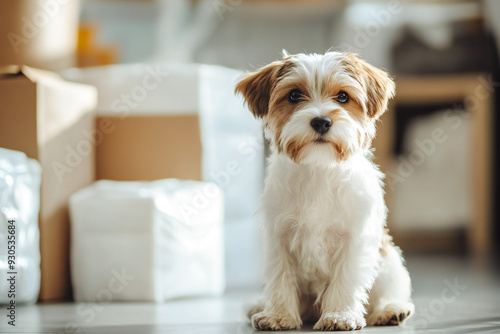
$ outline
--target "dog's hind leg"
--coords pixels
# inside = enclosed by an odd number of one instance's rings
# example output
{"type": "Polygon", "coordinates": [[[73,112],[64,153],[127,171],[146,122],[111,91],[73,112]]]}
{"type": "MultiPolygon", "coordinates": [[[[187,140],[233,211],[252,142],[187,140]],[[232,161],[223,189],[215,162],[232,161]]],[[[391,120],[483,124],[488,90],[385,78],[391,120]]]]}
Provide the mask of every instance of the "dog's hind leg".
{"type": "Polygon", "coordinates": [[[382,259],[379,274],[369,294],[369,300],[367,308],[367,325],[398,325],[414,313],[414,306],[411,300],[411,282],[409,274],[404,264],[400,249],[393,244],[390,237],[386,235],[386,239],[381,250],[382,259]]]}

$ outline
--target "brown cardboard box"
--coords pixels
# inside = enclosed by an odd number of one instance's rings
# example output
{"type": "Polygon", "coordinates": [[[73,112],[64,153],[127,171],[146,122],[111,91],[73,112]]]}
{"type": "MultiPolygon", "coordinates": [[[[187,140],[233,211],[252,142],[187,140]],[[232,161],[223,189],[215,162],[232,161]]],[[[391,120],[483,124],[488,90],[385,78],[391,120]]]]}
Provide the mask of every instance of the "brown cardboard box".
{"type": "Polygon", "coordinates": [[[40,212],[39,218],[41,261],[41,280],[40,299],[44,301],[64,299],[71,296],[69,265],[69,221],[67,206],[69,196],[79,189],[90,184],[95,180],[94,117],[94,109],[97,102],[97,91],[93,86],[66,82],[54,74],[24,66],[9,66],[0,68],[0,147],[23,151],[30,157],[38,160],[42,167],[42,178],[40,212]]]}
{"type": "Polygon", "coordinates": [[[79,0],[18,0],[8,1],[0,1],[0,11],[1,15],[0,24],[0,65],[22,64],[50,70],[57,70],[74,65],[78,30],[79,8],[79,0]]]}
{"type": "Polygon", "coordinates": [[[201,144],[199,127],[197,115],[148,115],[140,116],[136,114],[124,118],[109,116],[98,116],[96,127],[103,135],[102,142],[96,144],[96,165],[97,179],[122,180],[128,181],[135,180],[153,180],[165,178],[173,178],[201,180],[201,144]]]}
{"type": "Polygon", "coordinates": [[[125,64],[65,70],[61,74],[64,78],[77,82],[89,83],[98,88],[99,98],[97,107],[96,126],[96,179],[122,180],[126,181],[171,178],[202,180],[202,151],[199,118],[199,106],[200,66],[195,64],[149,64],[125,64]]]}

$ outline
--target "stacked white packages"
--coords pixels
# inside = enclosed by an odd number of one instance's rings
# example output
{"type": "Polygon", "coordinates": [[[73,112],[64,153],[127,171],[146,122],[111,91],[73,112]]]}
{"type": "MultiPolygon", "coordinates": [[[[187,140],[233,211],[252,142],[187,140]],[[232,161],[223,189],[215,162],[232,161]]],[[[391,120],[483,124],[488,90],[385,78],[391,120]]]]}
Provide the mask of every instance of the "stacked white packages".
{"type": "Polygon", "coordinates": [[[0,304],[6,304],[13,300],[17,302],[37,302],[40,285],[40,260],[38,219],[40,196],[41,167],[37,161],[29,158],[22,152],[0,148],[0,304]],[[12,272],[16,274],[8,274],[12,272]]]}
{"type": "Polygon", "coordinates": [[[211,183],[170,179],[146,182],[99,181],[73,195],[70,200],[70,209],[72,229],[71,258],[72,279],[75,301],[141,300],[159,302],[172,298],[196,295],[220,295],[224,289],[223,210],[223,195],[219,187],[211,183]]]}
{"type": "Polygon", "coordinates": [[[141,64],[128,64],[65,70],[60,74],[67,80],[80,82],[96,86],[100,95],[96,112],[100,116],[122,115],[121,109],[116,107],[122,96],[138,91],[146,78],[155,78],[157,85],[140,99],[135,99],[125,114],[132,116],[137,116],[162,114],[183,115],[195,113],[199,115],[201,140],[203,150],[202,161],[202,173],[203,181],[216,183],[225,193],[225,237],[226,281],[228,286],[235,287],[259,284],[259,263],[258,218],[255,214],[258,206],[258,199],[262,191],[264,176],[264,145],[262,127],[245,105],[242,97],[234,94],[234,86],[244,72],[219,66],[196,64],[174,63],[143,63],[141,64]]]}

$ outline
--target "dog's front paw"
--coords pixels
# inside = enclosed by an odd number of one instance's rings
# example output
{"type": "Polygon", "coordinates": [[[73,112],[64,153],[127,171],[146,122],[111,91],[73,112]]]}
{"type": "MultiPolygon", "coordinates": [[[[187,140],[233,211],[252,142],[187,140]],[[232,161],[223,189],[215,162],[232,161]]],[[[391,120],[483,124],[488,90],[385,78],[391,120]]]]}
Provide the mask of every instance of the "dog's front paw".
{"type": "Polygon", "coordinates": [[[247,315],[250,320],[254,314],[261,312],[264,310],[265,305],[264,301],[258,301],[247,307],[247,315]]]}
{"type": "Polygon", "coordinates": [[[411,316],[414,312],[414,304],[407,302],[396,302],[387,304],[383,309],[375,310],[373,312],[368,318],[368,324],[377,326],[392,325],[398,325],[411,316]]]}
{"type": "Polygon", "coordinates": [[[296,319],[290,315],[286,313],[271,313],[266,311],[262,311],[253,315],[251,318],[251,321],[254,329],[259,330],[281,330],[300,329],[301,325],[301,321],[296,319]]]}
{"type": "Polygon", "coordinates": [[[360,329],[366,326],[366,322],[362,314],[356,314],[352,312],[333,312],[331,313],[324,313],[319,320],[314,326],[313,329],[318,330],[328,331],[337,330],[351,330],[360,329]]]}

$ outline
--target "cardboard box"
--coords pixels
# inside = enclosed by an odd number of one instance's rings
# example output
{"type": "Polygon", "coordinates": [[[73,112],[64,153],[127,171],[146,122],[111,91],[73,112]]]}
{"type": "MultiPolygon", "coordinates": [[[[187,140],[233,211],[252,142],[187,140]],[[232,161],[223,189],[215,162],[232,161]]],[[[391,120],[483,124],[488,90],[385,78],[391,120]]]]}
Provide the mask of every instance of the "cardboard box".
{"type": "Polygon", "coordinates": [[[173,178],[197,180],[201,180],[201,166],[202,152],[200,136],[198,115],[170,115],[149,115],[143,116],[135,115],[124,118],[109,116],[98,116],[96,120],[96,129],[102,129],[104,123],[110,130],[103,132],[103,141],[96,146],[96,179],[121,180],[127,181],[140,180],[153,180],[165,178],[173,178]]]}
{"type": "Polygon", "coordinates": [[[98,88],[99,98],[96,110],[97,117],[96,170],[97,179],[122,180],[152,180],[164,178],[174,178],[200,180],[217,183],[226,193],[226,218],[239,220],[254,214],[261,191],[263,171],[263,138],[261,125],[248,110],[241,96],[234,95],[234,85],[243,72],[218,66],[194,64],[164,63],[137,63],[63,70],[60,74],[67,80],[90,84],[98,88]]]}
{"type": "Polygon", "coordinates": [[[54,70],[70,67],[75,63],[75,55],[77,42],[79,13],[79,0],[16,0],[14,1],[0,1],[0,11],[2,15],[0,22],[0,65],[23,64],[43,69],[54,70]]]}
{"type": "Polygon", "coordinates": [[[126,64],[63,71],[62,76],[69,80],[95,85],[99,92],[96,121],[96,179],[120,180],[127,181],[172,178],[202,180],[202,150],[199,120],[199,65],[189,64],[176,67],[152,64],[126,64]]]}
{"type": "Polygon", "coordinates": [[[41,201],[39,218],[41,262],[41,280],[40,299],[44,301],[65,299],[71,296],[69,264],[69,219],[67,206],[69,197],[76,191],[90,184],[95,180],[94,119],[94,109],[97,102],[97,91],[93,86],[66,82],[53,73],[22,66],[0,67],[0,147],[22,151],[30,157],[38,160],[42,167],[41,201]]]}

